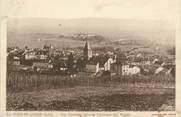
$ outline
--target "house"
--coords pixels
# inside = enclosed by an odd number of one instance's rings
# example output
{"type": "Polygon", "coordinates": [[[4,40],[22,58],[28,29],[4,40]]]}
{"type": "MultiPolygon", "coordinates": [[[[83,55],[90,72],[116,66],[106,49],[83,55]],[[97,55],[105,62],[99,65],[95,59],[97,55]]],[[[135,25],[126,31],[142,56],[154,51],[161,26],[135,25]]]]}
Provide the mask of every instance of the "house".
{"type": "Polygon", "coordinates": [[[140,59],[142,58],[135,58],[132,62],[131,60],[131,65],[140,65],[142,60],[140,59]]]}
{"type": "Polygon", "coordinates": [[[111,64],[115,63],[116,61],[111,58],[109,58],[104,64],[104,70],[106,71],[110,71],[111,69],[111,64]]]}
{"type": "Polygon", "coordinates": [[[161,74],[165,75],[168,74],[169,70],[164,68],[164,67],[161,66],[156,69],[154,74],[156,75],[161,74]]]}
{"type": "Polygon", "coordinates": [[[14,56],[13,59],[16,60],[20,60],[20,58],[16,56],[14,56]]]}
{"type": "Polygon", "coordinates": [[[49,69],[51,69],[55,71],[66,71],[68,68],[67,63],[68,62],[62,59],[55,60],[53,59],[51,60],[49,60],[47,67],[49,69]]]}
{"type": "Polygon", "coordinates": [[[25,50],[25,52],[23,54],[25,58],[25,60],[32,60],[37,59],[36,54],[36,52],[32,50],[25,50]]]}
{"type": "Polygon", "coordinates": [[[59,65],[60,69],[60,71],[66,71],[68,69],[67,66],[66,61],[60,61],[59,65]]]}
{"type": "Polygon", "coordinates": [[[147,60],[145,60],[140,63],[143,65],[151,65],[151,61],[147,60]]]}
{"type": "Polygon", "coordinates": [[[175,77],[175,66],[161,66],[156,69],[154,74],[157,75],[161,74],[166,75],[170,75],[174,77],[175,77]]]}
{"type": "Polygon", "coordinates": [[[33,62],[33,66],[32,64],[33,67],[46,69],[48,68],[49,64],[48,62],[33,62]]]}
{"type": "Polygon", "coordinates": [[[112,65],[115,61],[111,58],[107,58],[102,56],[103,57],[99,57],[99,60],[98,58],[97,63],[91,64],[87,64],[86,67],[86,71],[92,72],[96,73],[106,71],[110,71],[111,69],[111,63],[112,65]]]}
{"type": "Polygon", "coordinates": [[[133,75],[140,74],[141,70],[140,68],[136,66],[132,66],[127,64],[112,64],[111,67],[111,73],[114,73],[119,74],[123,76],[133,75]]]}
{"type": "Polygon", "coordinates": [[[141,69],[141,74],[146,75],[152,75],[156,72],[154,71],[159,67],[156,65],[141,65],[139,66],[141,69]]]}
{"type": "Polygon", "coordinates": [[[164,62],[160,60],[156,58],[157,59],[154,59],[152,63],[155,64],[160,65],[164,62]]]}
{"type": "Polygon", "coordinates": [[[114,60],[112,64],[111,65],[110,71],[111,73],[122,74],[122,67],[123,65],[127,65],[127,61],[126,63],[127,59],[127,57],[123,54],[119,54],[118,56],[116,55],[114,60]]]}
{"type": "Polygon", "coordinates": [[[122,74],[122,64],[114,63],[112,65],[111,63],[111,67],[110,71],[111,73],[122,74]]]}
{"type": "Polygon", "coordinates": [[[111,64],[115,63],[115,60],[113,58],[109,57],[105,57],[107,56],[103,57],[101,57],[103,58],[99,60],[97,64],[97,71],[110,71],[111,69],[111,64]]]}
{"type": "Polygon", "coordinates": [[[8,64],[13,65],[20,65],[20,61],[18,60],[14,60],[12,61],[8,61],[8,64]]]}
{"type": "Polygon", "coordinates": [[[141,58],[144,56],[140,53],[135,56],[141,58]]]}
{"type": "Polygon", "coordinates": [[[86,67],[85,71],[88,72],[92,73],[96,73],[100,70],[97,70],[100,68],[96,66],[99,66],[99,62],[98,64],[93,65],[95,64],[87,64],[86,67]]]}
{"type": "Polygon", "coordinates": [[[121,75],[124,76],[129,75],[129,65],[123,65],[121,68],[121,75]]]}
{"type": "Polygon", "coordinates": [[[37,59],[42,60],[46,60],[48,56],[48,51],[46,50],[38,50],[37,52],[36,50],[36,55],[37,59]]]}
{"type": "Polygon", "coordinates": [[[53,69],[53,64],[51,63],[48,64],[48,69],[53,69]]]}
{"type": "Polygon", "coordinates": [[[122,68],[122,76],[131,75],[141,74],[140,73],[141,69],[139,67],[135,66],[132,67],[128,65],[123,65],[122,68]]]}
{"type": "Polygon", "coordinates": [[[128,61],[130,65],[137,65],[135,66],[140,65],[151,65],[151,61],[147,58],[144,58],[136,57],[134,58],[132,59],[134,60],[130,60],[128,61]]]}

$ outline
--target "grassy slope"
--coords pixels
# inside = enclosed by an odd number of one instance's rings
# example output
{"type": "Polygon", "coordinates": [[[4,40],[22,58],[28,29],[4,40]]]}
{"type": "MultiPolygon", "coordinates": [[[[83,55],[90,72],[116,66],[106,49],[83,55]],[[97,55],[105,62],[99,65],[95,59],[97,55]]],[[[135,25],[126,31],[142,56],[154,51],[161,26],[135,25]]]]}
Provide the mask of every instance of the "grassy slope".
{"type": "MultiPolygon", "coordinates": [[[[106,105],[99,99],[104,99],[108,101],[107,103],[114,103],[115,99],[119,99],[124,100],[121,98],[123,98],[127,99],[128,103],[132,105],[139,106],[140,103],[144,103],[144,105],[146,105],[145,103],[150,103],[150,101],[154,103],[152,104],[159,105],[157,109],[162,108],[161,104],[166,104],[166,108],[169,105],[173,106],[174,105],[174,100],[171,100],[171,102],[164,102],[168,99],[174,97],[174,89],[170,88],[153,88],[146,86],[145,88],[141,87],[137,87],[130,85],[121,86],[99,87],[95,87],[79,86],[72,88],[57,89],[53,89],[37,91],[30,92],[8,93],[7,96],[7,104],[8,110],[60,110],[64,110],[68,109],[73,110],[97,110],[101,109],[105,110],[104,106],[106,105]],[[72,104],[73,107],[64,107],[65,105],[69,106],[72,104]],[[111,96],[113,100],[106,99],[111,96]],[[94,103],[98,103],[100,105],[91,105],[94,103]],[[87,107],[92,106],[93,107],[85,109],[84,106],[87,107]],[[143,96],[147,96],[143,99],[141,97],[143,96]],[[75,104],[77,103],[81,105],[74,105],[74,102],[75,104]],[[134,102],[130,103],[129,103],[129,100],[134,102]],[[120,95],[121,96],[120,98],[116,97],[120,95]],[[141,99],[144,102],[140,102],[141,99]],[[89,99],[92,103],[90,104],[89,99]],[[156,101],[154,98],[157,98],[156,101]],[[79,103],[76,101],[80,101],[79,103]],[[153,97],[154,100],[152,100],[153,97]],[[127,98],[124,97],[126,96],[127,98]],[[163,98],[165,97],[166,99],[163,98]],[[160,101],[157,100],[159,99],[160,101]]],[[[127,109],[126,105],[121,106],[123,107],[118,106],[115,110],[119,110],[121,108],[127,109]]],[[[126,102],[118,102],[115,104],[110,104],[110,106],[113,106],[117,104],[123,104],[126,102]]],[[[150,105],[146,109],[151,109],[155,107],[150,105]]],[[[144,110],[141,104],[139,109],[144,110]]],[[[137,110],[136,108],[132,108],[132,110],[137,110]]],[[[115,108],[109,108],[111,110],[115,108]]]]}

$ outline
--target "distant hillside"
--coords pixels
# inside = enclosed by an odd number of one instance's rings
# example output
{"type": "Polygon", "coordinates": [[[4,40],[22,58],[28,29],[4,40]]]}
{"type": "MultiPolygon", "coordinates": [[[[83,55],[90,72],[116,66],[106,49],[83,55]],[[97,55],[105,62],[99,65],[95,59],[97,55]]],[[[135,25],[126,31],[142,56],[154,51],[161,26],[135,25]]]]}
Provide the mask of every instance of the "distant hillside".
{"type": "Polygon", "coordinates": [[[55,19],[35,18],[12,18],[8,20],[8,46],[22,46],[27,45],[31,47],[39,47],[43,45],[41,44],[47,43],[51,43],[58,47],[67,46],[81,46],[84,44],[83,40],[78,40],[70,38],[68,36],[77,33],[82,33],[93,34],[102,36],[101,41],[110,41],[115,42],[121,40],[150,40],[153,42],[165,45],[174,45],[175,41],[175,30],[174,26],[165,21],[140,20],[125,20],[117,19],[95,18],[73,19],[55,19]],[[65,35],[65,37],[61,37],[61,35],[65,35]]]}

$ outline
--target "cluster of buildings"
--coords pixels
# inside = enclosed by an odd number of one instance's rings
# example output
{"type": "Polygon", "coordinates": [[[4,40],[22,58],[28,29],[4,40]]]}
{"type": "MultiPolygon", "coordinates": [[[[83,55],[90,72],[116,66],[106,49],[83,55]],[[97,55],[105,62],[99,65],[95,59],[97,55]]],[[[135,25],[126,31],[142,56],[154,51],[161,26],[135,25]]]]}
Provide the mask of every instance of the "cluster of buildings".
{"type": "Polygon", "coordinates": [[[51,45],[44,45],[42,49],[37,48],[33,49],[29,49],[28,47],[23,48],[25,49],[13,48],[8,48],[7,60],[8,68],[9,69],[11,69],[11,66],[16,66],[16,70],[19,68],[25,70],[32,70],[36,72],[40,72],[44,71],[45,72],[49,71],[59,73],[74,73],[85,72],[90,73],[96,75],[98,75],[106,73],[106,75],[120,75],[124,76],[133,75],[138,75],[142,74],[147,75],[154,74],[158,74],[162,73],[162,74],[175,76],[175,67],[174,58],[170,60],[171,59],[156,56],[152,55],[153,56],[146,56],[141,53],[135,55],[131,55],[124,53],[111,51],[113,52],[96,53],[93,52],[88,41],[86,41],[84,48],[75,52],[75,50],[74,49],[60,50],[56,49],[51,45]]]}

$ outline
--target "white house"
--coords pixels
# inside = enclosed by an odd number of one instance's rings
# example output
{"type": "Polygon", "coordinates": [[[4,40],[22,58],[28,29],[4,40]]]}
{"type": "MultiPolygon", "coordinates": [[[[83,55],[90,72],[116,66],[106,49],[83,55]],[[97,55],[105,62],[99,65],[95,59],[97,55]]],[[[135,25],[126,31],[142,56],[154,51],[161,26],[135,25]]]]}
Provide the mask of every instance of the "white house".
{"type": "Polygon", "coordinates": [[[155,74],[157,74],[164,70],[164,68],[163,67],[159,67],[155,70],[155,74]]]}
{"type": "Polygon", "coordinates": [[[116,61],[111,58],[110,57],[104,65],[104,71],[109,71],[111,68],[111,64],[116,63],[114,62],[116,61]]]}
{"type": "Polygon", "coordinates": [[[133,75],[140,74],[141,69],[138,67],[137,66],[131,67],[128,65],[123,65],[122,68],[122,75],[124,76],[129,75],[133,75]]]}
{"type": "Polygon", "coordinates": [[[36,55],[35,51],[30,51],[28,50],[24,52],[25,56],[25,60],[30,60],[38,58],[36,56],[36,55]]]}

